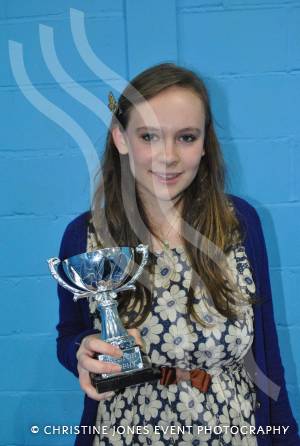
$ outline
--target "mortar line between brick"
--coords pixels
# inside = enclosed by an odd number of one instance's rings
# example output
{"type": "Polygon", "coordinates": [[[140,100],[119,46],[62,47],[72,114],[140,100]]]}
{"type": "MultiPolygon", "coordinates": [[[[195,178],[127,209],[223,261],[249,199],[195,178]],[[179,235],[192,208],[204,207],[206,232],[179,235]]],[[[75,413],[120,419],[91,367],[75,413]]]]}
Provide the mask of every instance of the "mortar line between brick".
{"type": "Polygon", "coordinates": [[[128,81],[129,79],[129,60],[128,41],[128,29],[127,10],[127,0],[123,0],[123,5],[122,3],[123,8],[123,12],[124,30],[124,41],[125,53],[126,73],[126,77],[128,81]]]}
{"type": "MultiPolygon", "coordinates": [[[[8,17],[4,19],[0,19],[0,25],[12,24],[27,23],[32,23],[41,21],[50,22],[55,22],[63,21],[69,18],[69,12],[65,13],[42,15],[28,16],[12,17],[8,17]]],[[[100,13],[85,13],[85,17],[91,20],[100,18],[101,19],[117,17],[122,17],[122,11],[115,11],[117,12],[104,13],[106,12],[100,13]]]]}
{"type": "MultiPolygon", "coordinates": [[[[203,80],[209,80],[212,78],[216,80],[224,81],[229,80],[244,80],[251,79],[255,78],[260,79],[267,76],[284,76],[297,75],[300,73],[300,69],[293,69],[289,70],[263,71],[258,72],[232,73],[223,73],[215,74],[213,73],[209,76],[203,76],[203,80]]],[[[29,85],[21,85],[25,90],[34,88],[34,87],[42,89],[50,89],[57,88],[57,83],[53,82],[34,82],[29,85]]],[[[83,80],[78,83],[82,85],[94,87],[106,85],[107,81],[113,81],[117,79],[105,79],[105,81],[94,81],[91,79],[83,80]]],[[[5,84],[0,86],[0,93],[8,91],[15,92],[19,92],[19,86],[12,84],[5,84]]],[[[66,83],[66,85],[74,85],[71,83],[66,83]]],[[[129,56],[127,56],[128,62],[129,65],[129,56]]],[[[127,80],[128,78],[128,72],[127,74],[127,80]]],[[[128,45],[125,46],[128,48],[128,45]]],[[[125,51],[128,53],[128,50],[125,51]]],[[[73,86],[76,87],[76,84],[73,86]]]]}
{"type": "Polygon", "coordinates": [[[178,0],[175,0],[175,23],[176,41],[177,59],[178,64],[180,65],[182,64],[181,59],[181,49],[180,40],[179,21],[179,13],[178,0]]]}
{"type": "Polygon", "coordinates": [[[179,12],[182,14],[200,14],[204,13],[225,12],[234,12],[236,11],[241,12],[246,11],[267,10],[271,10],[269,9],[278,10],[287,9],[290,5],[290,3],[283,3],[279,5],[278,4],[246,5],[237,5],[233,7],[226,7],[226,8],[222,5],[209,6],[207,5],[183,6],[179,6],[179,12]]]}

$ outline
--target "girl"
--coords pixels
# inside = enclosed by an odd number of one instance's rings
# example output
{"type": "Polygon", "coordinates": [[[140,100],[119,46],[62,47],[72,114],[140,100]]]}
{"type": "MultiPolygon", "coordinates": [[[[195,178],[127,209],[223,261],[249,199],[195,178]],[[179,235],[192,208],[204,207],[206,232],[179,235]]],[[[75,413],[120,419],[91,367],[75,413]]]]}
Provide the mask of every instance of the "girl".
{"type": "Polygon", "coordinates": [[[72,221],[64,233],[60,253],[61,259],[83,252],[111,246],[136,246],[140,243],[149,245],[149,261],[136,285],[136,292],[126,291],[118,295],[118,312],[124,324],[155,365],[162,368],[162,378],[156,382],[141,384],[113,392],[98,394],[91,384],[90,373],[114,373],[120,370],[119,366],[94,359],[96,353],[106,353],[117,358],[123,354],[119,349],[98,339],[101,325],[94,303],[84,300],[74,303],[71,294],[59,286],[60,316],[58,327],[58,356],[61,363],[76,375],[86,396],[80,432],[75,445],[212,445],[300,445],[297,428],[288,400],[273,314],[267,255],[260,220],[254,208],[242,198],[225,193],[225,166],[214,128],[208,94],[202,81],[194,72],[170,63],[164,63],[147,69],[130,82],[117,102],[110,96],[110,107],[113,113],[101,168],[103,178],[95,193],[91,210],[72,221]],[[268,426],[278,430],[265,432],[268,426]]]}

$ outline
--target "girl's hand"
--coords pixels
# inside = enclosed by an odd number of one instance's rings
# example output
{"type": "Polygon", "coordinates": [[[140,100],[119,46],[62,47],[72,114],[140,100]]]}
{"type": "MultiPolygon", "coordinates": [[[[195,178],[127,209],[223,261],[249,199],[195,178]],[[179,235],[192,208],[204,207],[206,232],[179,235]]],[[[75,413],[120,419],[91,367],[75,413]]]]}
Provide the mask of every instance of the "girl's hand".
{"type": "MultiPolygon", "coordinates": [[[[117,358],[122,358],[122,351],[118,347],[108,343],[99,339],[99,335],[95,334],[93,335],[89,335],[82,339],[81,344],[76,355],[78,362],[77,367],[79,375],[79,382],[82,389],[90,398],[99,401],[113,396],[115,392],[106,392],[99,394],[91,383],[90,372],[97,373],[118,373],[121,369],[120,365],[109,363],[94,358],[95,353],[103,354],[107,354],[117,358]]],[[[142,346],[142,340],[137,329],[127,329],[128,333],[133,336],[134,336],[138,345],[142,346]]]]}

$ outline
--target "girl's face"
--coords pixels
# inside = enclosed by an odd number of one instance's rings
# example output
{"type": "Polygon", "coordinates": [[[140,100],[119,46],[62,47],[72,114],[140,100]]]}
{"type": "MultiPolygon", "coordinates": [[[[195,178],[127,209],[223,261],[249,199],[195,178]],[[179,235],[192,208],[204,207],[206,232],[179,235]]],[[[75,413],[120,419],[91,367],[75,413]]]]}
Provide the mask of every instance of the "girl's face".
{"type": "Polygon", "coordinates": [[[117,126],[112,131],[113,138],[116,146],[121,154],[128,154],[131,171],[136,180],[139,193],[145,201],[153,204],[153,200],[164,202],[172,200],[181,195],[184,190],[190,185],[197,173],[201,158],[204,154],[204,142],[205,116],[203,103],[197,95],[187,88],[172,86],[149,100],[141,103],[132,108],[127,128],[124,134],[117,126]]]}

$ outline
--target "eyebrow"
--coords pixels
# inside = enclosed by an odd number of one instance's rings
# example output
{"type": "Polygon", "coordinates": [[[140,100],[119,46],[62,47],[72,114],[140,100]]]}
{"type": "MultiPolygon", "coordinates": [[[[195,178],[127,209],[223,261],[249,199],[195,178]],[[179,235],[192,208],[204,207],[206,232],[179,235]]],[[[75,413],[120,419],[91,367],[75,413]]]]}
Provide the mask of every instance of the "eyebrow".
{"type": "MultiPolygon", "coordinates": [[[[159,131],[160,129],[155,127],[147,126],[144,126],[136,128],[136,131],[146,130],[159,131]]],[[[184,131],[195,131],[199,133],[201,133],[201,129],[197,127],[186,127],[181,129],[180,128],[179,132],[184,131]]]]}

